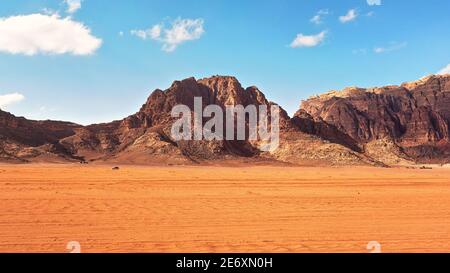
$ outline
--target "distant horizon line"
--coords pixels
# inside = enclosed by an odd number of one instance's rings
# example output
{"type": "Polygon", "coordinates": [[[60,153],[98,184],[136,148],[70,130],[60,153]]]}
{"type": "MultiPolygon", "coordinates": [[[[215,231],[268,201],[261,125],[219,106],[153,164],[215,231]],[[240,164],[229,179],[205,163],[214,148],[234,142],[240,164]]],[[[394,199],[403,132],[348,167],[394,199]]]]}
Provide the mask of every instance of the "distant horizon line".
{"type": "MultiPolygon", "coordinates": [[[[336,89],[331,89],[315,95],[310,96],[305,99],[300,99],[300,104],[297,110],[293,114],[300,109],[301,103],[306,100],[328,94],[332,92],[342,92],[350,88],[355,88],[368,90],[386,87],[401,87],[406,84],[414,83],[433,77],[449,77],[450,73],[442,74],[434,73],[436,74],[430,74],[422,77],[417,80],[405,81],[399,84],[388,84],[380,86],[363,87],[355,86],[347,86],[340,90],[336,89]]],[[[73,122],[68,120],[58,119],[38,119],[28,118],[23,115],[16,115],[8,110],[0,108],[0,112],[4,112],[19,118],[23,118],[30,121],[41,122],[59,122],[70,123],[75,125],[79,125],[83,127],[87,127],[95,125],[101,125],[110,123],[119,122],[130,116],[131,116],[139,112],[139,110],[133,113],[132,113],[121,119],[114,119],[109,121],[99,122],[94,122],[85,124],[78,122],[73,122]]],[[[236,79],[240,83],[239,79],[235,76],[229,75],[222,75],[217,74],[207,77],[201,77],[197,78],[193,76],[178,80],[173,80],[171,86],[163,90],[158,88],[154,89],[148,96],[149,98],[155,91],[159,90],[164,92],[168,90],[175,82],[181,82],[185,80],[192,79],[196,81],[213,78],[216,77],[227,78],[227,77],[236,79]]],[[[287,112],[283,107],[283,106],[274,101],[268,100],[270,102],[274,103],[278,105],[287,112]]],[[[258,87],[255,85],[251,85],[246,88],[253,87],[258,87]]],[[[292,119],[291,114],[288,113],[288,117],[292,119]]],[[[260,91],[265,95],[265,92],[260,91]]]]}

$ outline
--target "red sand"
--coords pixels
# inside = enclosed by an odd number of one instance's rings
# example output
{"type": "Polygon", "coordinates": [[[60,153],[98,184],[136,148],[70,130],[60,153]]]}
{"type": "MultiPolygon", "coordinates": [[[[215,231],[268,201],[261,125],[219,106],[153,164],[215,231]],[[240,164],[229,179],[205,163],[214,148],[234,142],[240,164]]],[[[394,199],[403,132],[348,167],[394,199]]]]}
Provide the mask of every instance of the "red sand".
{"type": "Polygon", "coordinates": [[[355,168],[258,167],[244,168],[204,167],[149,167],[127,166],[113,172],[109,166],[47,165],[0,165],[0,252],[67,252],[66,246],[69,241],[79,241],[82,252],[369,252],[366,248],[369,241],[379,241],[383,252],[450,252],[450,169],[418,170],[403,169],[355,168]]]}

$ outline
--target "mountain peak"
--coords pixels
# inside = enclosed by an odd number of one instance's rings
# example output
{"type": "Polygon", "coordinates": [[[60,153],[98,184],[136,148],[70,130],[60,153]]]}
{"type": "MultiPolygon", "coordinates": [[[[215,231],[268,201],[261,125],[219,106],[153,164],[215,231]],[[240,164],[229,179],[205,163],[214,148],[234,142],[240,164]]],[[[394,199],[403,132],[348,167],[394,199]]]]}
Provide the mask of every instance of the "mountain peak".
{"type": "Polygon", "coordinates": [[[389,86],[366,89],[348,88],[338,92],[334,91],[323,95],[314,97],[302,102],[302,108],[316,119],[321,119],[333,126],[363,145],[370,147],[372,143],[385,139],[397,145],[411,158],[422,160],[426,159],[441,160],[448,160],[450,156],[450,130],[450,75],[431,75],[416,81],[405,83],[399,86],[389,86]]]}
{"type": "MultiPolygon", "coordinates": [[[[351,87],[314,97],[302,103],[302,108],[291,120],[282,108],[280,118],[281,143],[279,152],[271,155],[275,158],[291,162],[308,158],[316,158],[341,164],[345,162],[384,162],[406,158],[417,161],[432,160],[443,162],[450,159],[450,75],[433,75],[425,78],[398,86],[391,86],[368,88],[351,87]]],[[[230,105],[273,105],[256,86],[243,88],[237,78],[230,76],[216,76],[198,80],[192,77],[175,82],[166,90],[156,89],[137,113],[119,121],[88,126],[48,121],[30,121],[24,118],[19,118],[0,110],[0,151],[15,157],[30,161],[40,157],[55,156],[62,160],[120,160],[133,160],[137,157],[145,163],[147,159],[188,160],[192,155],[197,159],[215,158],[219,155],[239,156],[239,154],[256,156],[254,143],[225,141],[209,142],[173,142],[170,137],[170,129],[174,119],[170,116],[174,106],[182,104],[194,110],[194,97],[202,97],[203,107],[213,104],[223,107],[230,105]]]]}

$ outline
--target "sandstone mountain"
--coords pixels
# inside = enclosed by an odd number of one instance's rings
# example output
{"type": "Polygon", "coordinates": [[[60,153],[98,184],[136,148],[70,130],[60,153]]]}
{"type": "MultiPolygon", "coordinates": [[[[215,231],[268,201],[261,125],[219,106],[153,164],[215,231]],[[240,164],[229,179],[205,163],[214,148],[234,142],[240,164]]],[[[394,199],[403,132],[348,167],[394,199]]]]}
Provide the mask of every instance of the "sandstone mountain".
{"type": "MultiPolygon", "coordinates": [[[[132,163],[165,162],[174,164],[194,162],[210,159],[222,159],[238,157],[254,157],[259,155],[257,147],[247,141],[186,141],[174,142],[170,136],[170,130],[173,120],[171,116],[172,107],[181,103],[194,109],[194,97],[201,97],[203,101],[203,106],[214,104],[222,106],[229,105],[272,105],[256,87],[251,87],[244,89],[234,77],[217,77],[198,80],[191,78],[174,82],[170,88],[164,91],[156,89],[137,113],[122,120],[109,123],[84,126],[68,123],[48,121],[30,121],[23,118],[18,118],[8,113],[1,112],[0,127],[0,153],[2,160],[19,161],[34,161],[50,154],[53,160],[100,161],[122,161],[132,163]]],[[[289,126],[289,118],[285,111],[281,111],[281,127],[289,126]]]]}
{"type": "Polygon", "coordinates": [[[199,80],[192,78],[174,82],[167,90],[155,90],[138,112],[122,120],[109,123],[84,126],[66,122],[50,121],[33,121],[17,117],[0,110],[0,161],[17,162],[111,162],[137,164],[180,164],[207,163],[225,160],[239,160],[245,162],[283,162],[313,165],[363,164],[380,165],[419,161],[431,161],[442,162],[448,159],[449,120],[450,116],[450,77],[436,76],[400,86],[369,89],[352,88],[312,98],[302,103],[302,107],[292,119],[281,108],[280,119],[281,140],[279,148],[272,152],[262,152],[257,141],[176,141],[171,138],[170,130],[174,120],[171,116],[171,109],[180,103],[194,109],[194,97],[202,97],[203,107],[213,104],[223,107],[227,105],[273,105],[256,86],[243,88],[235,77],[216,76],[199,80]]]}
{"type": "Polygon", "coordinates": [[[21,117],[16,117],[9,113],[0,110],[0,161],[27,162],[27,158],[39,159],[43,154],[50,155],[54,159],[58,158],[66,160],[75,159],[79,159],[72,156],[59,142],[59,140],[75,134],[75,129],[82,126],[71,123],[54,121],[31,121],[21,117]]]}
{"type": "Polygon", "coordinates": [[[438,76],[433,75],[411,83],[405,83],[399,86],[390,86],[366,89],[360,88],[347,88],[342,91],[333,91],[326,94],[311,98],[302,102],[301,110],[295,115],[301,117],[306,111],[315,120],[319,120],[337,128],[341,132],[347,135],[361,146],[366,154],[376,159],[382,159],[388,157],[402,159],[408,159],[420,162],[432,162],[439,163],[448,162],[450,158],[450,140],[449,136],[450,114],[450,75],[438,76]]]}

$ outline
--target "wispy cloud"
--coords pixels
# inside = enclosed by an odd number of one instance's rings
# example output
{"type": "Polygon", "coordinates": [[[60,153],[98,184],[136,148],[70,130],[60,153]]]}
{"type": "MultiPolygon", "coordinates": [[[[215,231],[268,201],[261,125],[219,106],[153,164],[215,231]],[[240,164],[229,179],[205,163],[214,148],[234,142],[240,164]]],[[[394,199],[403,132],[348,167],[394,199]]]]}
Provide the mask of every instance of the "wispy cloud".
{"type": "Polygon", "coordinates": [[[204,32],[204,20],[200,18],[198,19],[183,19],[179,18],[170,23],[170,27],[165,27],[164,23],[157,24],[148,29],[144,30],[132,30],[131,34],[136,36],[144,40],[151,39],[159,42],[163,44],[162,49],[163,51],[170,52],[174,51],[178,46],[187,41],[191,41],[195,40],[200,39],[204,32]]]}
{"type": "Polygon", "coordinates": [[[10,105],[21,101],[25,99],[25,98],[22,94],[18,93],[9,93],[11,94],[0,95],[0,108],[4,108],[10,105]]]}
{"type": "Polygon", "coordinates": [[[382,47],[375,47],[374,50],[375,53],[385,53],[393,51],[399,50],[407,46],[407,42],[400,42],[402,43],[395,42],[391,42],[388,46],[382,47]]]}
{"type": "Polygon", "coordinates": [[[61,18],[58,14],[47,15],[43,14],[33,14],[29,15],[21,15],[4,18],[0,18],[0,52],[4,52],[12,54],[22,54],[30,56],[40,53],[49,54],[60,54],[87,55],[92,54],[102,45],[102,40],[92,35],[90,29],[82,23],[73,20],[69,17],[65,18],[61,18]]]}
{"type": "Polygon", "coordinates": [[[72,14],[79,10],[81,8],[81,4],[82,0],[64,0],[64,3],[67,4],[67,8],[66,12],[72,14]]]}
{"type": "Polygon", "coordinates": [[[359,49],[355,49],[351,52],[354,54],[357,55],[366,55],[367,53],[367,49],[365,48],[361,48],[359,49]]]}
{"type": "Polygon", "coordinates": [[[316,15],[311,18],[310,21],[311,22],[318,25],[323,23],[323,18],[330,13],[329,12],[329,11],[325,9],[324,9],[317,11],[316,15]]]}
{"type": "Polygon", "coordinates": [[[447,66],[440,70],[437,74],[439,75],[443,75],[450,74],[450,64],[447,65],[447,66]]]}
{"type": "Polygon", "coordinates": [[[291,48],[308,47],[314,47],[322,43],[326,37],[327,31],[323,31],[317,34],[313,35],[296,34],[298,35],[296,37],[290,45],[291,48]]]}
{"type": "Polygon", "coordinates": [[[358,15],[356,9],[351,9],[346,13],[348,14],[339,17],[339,19],[341,23],[345,23],[350,22],[356,19],[358,15]]]}
{"type": "Polygon", "coordinates": [[[43,8],[42,11],[43,14],[48,15],[57,15],[58,13],[58,11],[48,8],[43,8]]]}
{"type": "Polygon", "coordinates": [[[367,0],[367,4],[371,6],[376,5],[378,6],[382,4],[381,1],[382,0],[367,0]]]}

